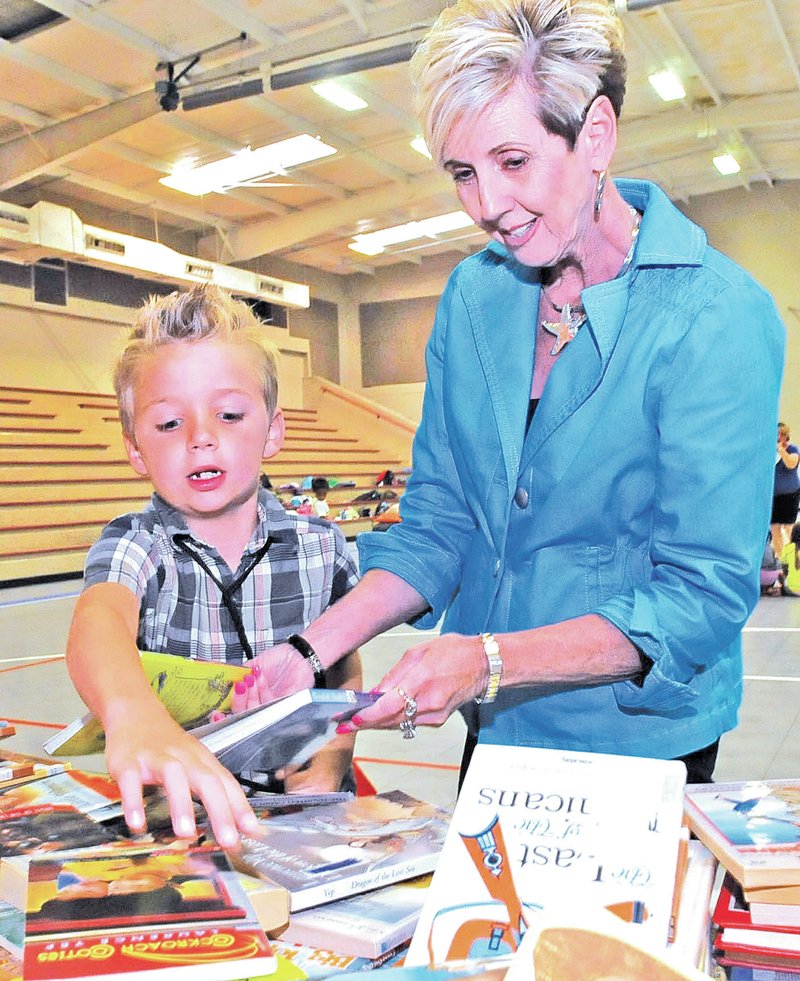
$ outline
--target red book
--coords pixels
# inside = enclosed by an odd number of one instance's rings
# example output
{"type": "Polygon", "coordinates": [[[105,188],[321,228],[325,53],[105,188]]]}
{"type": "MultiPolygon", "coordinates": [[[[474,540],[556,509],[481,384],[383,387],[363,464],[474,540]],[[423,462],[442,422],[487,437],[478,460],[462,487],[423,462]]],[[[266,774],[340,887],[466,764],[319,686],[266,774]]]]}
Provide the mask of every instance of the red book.
{"type": "Polygon", "coordinates": [[[754,965],[796,967],[800,962],[800,928],[758,924],[754,924],[749,910],[742,897],[739,885],[729,872],[724,880],[711,918],[718,930],[714,945],[721,962],[754,965]]]}

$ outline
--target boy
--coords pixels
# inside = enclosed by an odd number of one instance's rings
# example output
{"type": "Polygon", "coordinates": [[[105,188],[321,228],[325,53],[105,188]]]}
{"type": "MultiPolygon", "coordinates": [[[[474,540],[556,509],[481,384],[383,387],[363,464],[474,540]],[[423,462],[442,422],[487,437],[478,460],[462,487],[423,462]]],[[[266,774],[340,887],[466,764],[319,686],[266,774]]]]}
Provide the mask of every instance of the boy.
{"type": "MultiPolygon", "coordinates": [[[[280,451],[285,423],[277,399],[275,355],[262,339],[263,330],[249,308],[213,287],[201,286],[181,294],[151,299],[139,313],[114,375],[126,452],[135,472],[150,479],[156,492],[145,511],[121,516],[109,524],[87,557],[84,590],[76,605],[67,645],[67,668],[83,700],[105,725],[107,769],[119,783],[127,823],[134,832],[144,829],[143,784],[163,784],[176,834],[189,837],[196,833],[191,794],[202,800],[220,845],[235,846],[239,831],[252,831],[256,820],[237,780],[194,738],[182,730],[170,717],[148,685],[137,654],[142,649],[240,663],[294,635],[355,585],[358,576],[340,530],[325,522],[289,514],[260,484],[260,464],[280,451]]],[[[354,742],[338,737],[317,754],[306,768],[285,777],[289,790],[336,790],[349,770],[354,742]]],[[[328,686],[361,688],[359,653],[351,652],[342,671],[328,672],[328,686]]],[[[239,701],[246,693],[245,683],[238,682],[239,701]]]]}
{"type": "Polygon", "coordinates": [[[328,478],[316,476],[311,480],[311,488],[315,498],[312,502],[312,509],[316,517],[326,518],[330,511],[330,507],[327,502],[326,498],[330,488],[328,478]]]}

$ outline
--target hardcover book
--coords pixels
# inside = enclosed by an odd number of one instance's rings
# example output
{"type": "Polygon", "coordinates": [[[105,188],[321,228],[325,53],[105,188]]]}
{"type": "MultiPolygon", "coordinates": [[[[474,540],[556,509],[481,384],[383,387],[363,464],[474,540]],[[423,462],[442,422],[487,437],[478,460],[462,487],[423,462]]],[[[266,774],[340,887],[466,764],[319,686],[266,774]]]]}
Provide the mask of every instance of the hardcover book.
{"type": "MultiPolygon", "coordinates": [[[[204,723],[213,711],[229,709],[232,689],[235,682],[249,673],[250,669],[246,666],[199,660],[168,654],[143,651],[141,655],[141,663],[151,687],[176,721],[185,728],[192,728],[204,723]]],[[[83,755],[104,752],[105,739],[101,724],[91,713],[87,713],[44,742],[45,751],[54,755],[83,755]]]]}
{"type": "Polygon", "coordinates": [[[307,689],[194,729],[193,733],[233,774],[247,771],[270,772],[284,766],[304,763],[332,738],[339,723],[376,701],[379,695],[343,689],[307,689]]]}
{"type": "Polygon", "coordinates": [[[481,744],[476,748],[457,801],[445,844],[409,951],[408,964],[438,963],[446,960],[514,953],[536,912],[551,907],[607,909],[636,924],[654,945],[667,946],[681,827],[685,766],[679,762],[533,748],[481,744]]]}
{"type": "Polygon", "coordinates": [[[376,958],[411,939],[424,901],[426,889],[430,883],[430,874],[421,877],[305,910],[293,915],[288,927],[280,936],[283,941],[308,945],[350,955],[368,958],[376,958]]]}
{"type": "Polygon", "coordinates": [[[800,926],[782,925],[771,923],[756,923],[736,881],[731,874],[727,873],[721,887],[712,916],[713,923],[722,933],[723,942],[727,946],[732,944],[792,950],[800,952],[800,926]]]}
{"type": "Polygon", "coordinates": [[[714,784],[700,784],[687,786],[685,798],[686,813],[693,831],[744,888],[746,894],[757,887],[800,886],[800,779],[714,784]]]}
{"type": "Polygon", "coordinates": [[[354,798],[346,802],[261,818],[257,835],[243,836],[240,851],[231,854],[232,861],[243,871],[269,879],[285,887],[290,893],[290,908],[293,912],[411,878],[432,871],[439,856],[449,820],[448,812],[398,791],[354,798]]]}
{"type": "Polygon", "coordinates": [[[272,950],[223,851],[215,846],[197,846],[182,850],[168,849],[107,853],[86,852],[32,860],[29,867],[23,964],[25,981],[61,981],[69,978],[118,979],[186,979],[190,981],[228,981],[272,973],[276,965],[272,950]]]}

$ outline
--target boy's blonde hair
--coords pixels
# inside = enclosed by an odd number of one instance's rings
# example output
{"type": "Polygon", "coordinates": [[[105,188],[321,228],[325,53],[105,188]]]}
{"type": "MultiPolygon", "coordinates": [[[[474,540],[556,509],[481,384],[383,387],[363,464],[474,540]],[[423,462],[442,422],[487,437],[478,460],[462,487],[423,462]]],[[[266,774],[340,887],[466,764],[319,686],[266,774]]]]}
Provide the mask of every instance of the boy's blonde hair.
{"type": "Polygon", "coordinates": [[[129,334],[127,342],[114,370],[113,380],[123,432],[130,438],[134,438],[134,388],[143,359],[160,347],[177,342],[195,342],[208,339],[250,345],[261,381],[261,387],[269,418],[273,417],[277,404],[277,350],[264,336],[263,326],[246,303],[236,300],[214,285],[202,284],[183,292],[175,292],[165,296],[151,296],[140,309],[129,334]]]}
{"type": "Polygon", "coordinates": [[[573,150],[590,105],[598,95],[607,95],[618,117],[621,110],[626,85],[626,65],[621,23],[610,0],[460,0],[445,8],[416,50],[410,64],[411,78],[427,144],[435,162],[442,165],[445,144],[455,124],[490,108],[519,80],[528,87],[535,101],[539,120],[547,131],[563,138],[573,150]]]}

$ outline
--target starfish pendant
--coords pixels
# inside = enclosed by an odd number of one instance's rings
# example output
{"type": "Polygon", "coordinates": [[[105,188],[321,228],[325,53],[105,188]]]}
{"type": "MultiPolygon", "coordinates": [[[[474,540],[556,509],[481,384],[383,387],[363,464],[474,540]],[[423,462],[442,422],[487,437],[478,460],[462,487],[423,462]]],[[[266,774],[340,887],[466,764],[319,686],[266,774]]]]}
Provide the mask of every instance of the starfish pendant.
{"type": "Polygon", "coordinates": [[[573,313],[572,304],[566,303],[560,311],[560,319],[556,321],[541,320],[541,325],[546,331],[554,335],[556,339],[550,352],[551,356],[556,356],[576,335],[579,329],[586,320],[585,312],[573,313]]]}

